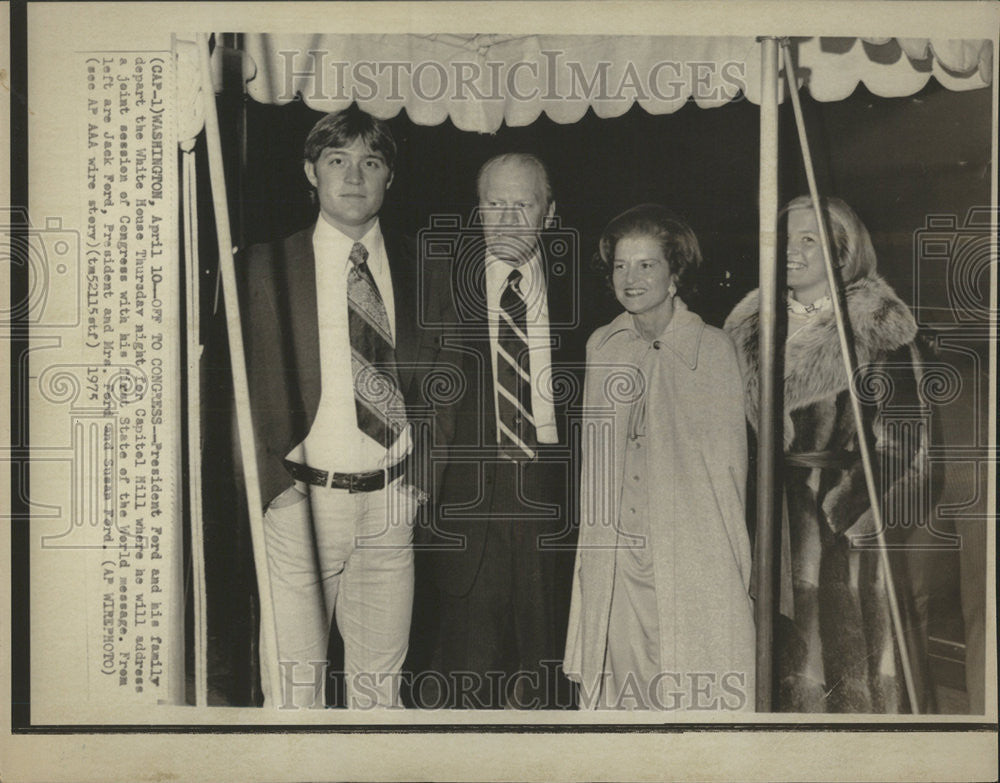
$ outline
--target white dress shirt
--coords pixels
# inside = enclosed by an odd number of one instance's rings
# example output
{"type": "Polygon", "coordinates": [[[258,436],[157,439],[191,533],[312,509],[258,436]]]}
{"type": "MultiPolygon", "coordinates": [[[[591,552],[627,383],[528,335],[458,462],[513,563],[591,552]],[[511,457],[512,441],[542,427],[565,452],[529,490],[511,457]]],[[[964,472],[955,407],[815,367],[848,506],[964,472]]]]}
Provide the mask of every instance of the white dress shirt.
{"type": "MultiPolygon", "coordinates": [[[[409,424],[388,449],[358,428],[353,385],[347,291],[348,273],[352,266],[349,256],[355,241],[320,217],[312,237],[315,263],[321,387],[321,397],[315,419],[305,440],[292,449],[287,458],[321,470],[340,472],[363,472],[390,467],[407,455],[412,447],[409,424]]],[[[397,334],[392,281],[378,220],[360,241],[368,252],[367,264],[385,305],[393,340],[397,334]]]]}
{"type": "MultiPolygon", "coordinates": [[[[546,280],[539,255],[535,253],[529,260],[516,268],[523,274],[519,287],[525,302],[531,385],[531,402],[537,441],[541,444],[557,444],[558,437],[552,393],[551,356],[546,280]]],[[[499,405],[496,388],[500,301],[509,274],[515,267],[487,253],[485,263],[486,293],[494,386],[494,412],[499,443],[499,405]]]]}

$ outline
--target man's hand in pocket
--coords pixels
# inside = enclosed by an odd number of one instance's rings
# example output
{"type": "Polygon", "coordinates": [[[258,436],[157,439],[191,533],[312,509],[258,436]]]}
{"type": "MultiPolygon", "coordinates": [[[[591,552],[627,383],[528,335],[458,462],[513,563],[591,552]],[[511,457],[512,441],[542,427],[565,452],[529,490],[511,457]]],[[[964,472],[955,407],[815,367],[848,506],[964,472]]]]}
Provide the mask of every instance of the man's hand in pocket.
{"type": "Polygon", "coordinates": [[[293,505],[306,499],[307,495],[303,492],[294,484],[277,496],[270,504],[270,508],[275,509],[279,509],[293,505]]]}

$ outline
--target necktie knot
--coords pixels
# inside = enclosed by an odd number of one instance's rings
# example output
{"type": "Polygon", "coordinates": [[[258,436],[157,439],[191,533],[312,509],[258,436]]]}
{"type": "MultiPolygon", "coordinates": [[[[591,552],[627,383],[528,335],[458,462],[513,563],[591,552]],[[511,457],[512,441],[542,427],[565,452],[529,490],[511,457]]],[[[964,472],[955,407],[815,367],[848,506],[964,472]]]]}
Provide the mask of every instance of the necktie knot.
{"type": "Polygon", "coordinates": [[[349,257],[349,261],[356,267],[366,263],[368,259],[368,252],[364,245],[360,242],[355,242],[352,247],[349,257]]]}
{"type": "Polygon", "coordinates": [[[507,286],[521,297],[520,283],[523,278],[522,273],[517,269],[512,270],[507,279],[507,286]]]}

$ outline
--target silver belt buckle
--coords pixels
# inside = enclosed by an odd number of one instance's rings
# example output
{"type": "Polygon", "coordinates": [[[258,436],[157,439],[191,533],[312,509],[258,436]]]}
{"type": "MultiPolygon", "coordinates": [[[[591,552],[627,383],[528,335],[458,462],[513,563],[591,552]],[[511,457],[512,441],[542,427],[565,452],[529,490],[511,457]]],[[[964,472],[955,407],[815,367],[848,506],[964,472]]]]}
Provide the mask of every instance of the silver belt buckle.
{"type": "MultiPolygon", "coordinates": [[[[366,476],[364,473],[350,473],[348,480],[348,492],[354,494],[364,491],[358,487],[366,476]]],[[[368,473],[374,473],[373,471],[368,473]]]]}

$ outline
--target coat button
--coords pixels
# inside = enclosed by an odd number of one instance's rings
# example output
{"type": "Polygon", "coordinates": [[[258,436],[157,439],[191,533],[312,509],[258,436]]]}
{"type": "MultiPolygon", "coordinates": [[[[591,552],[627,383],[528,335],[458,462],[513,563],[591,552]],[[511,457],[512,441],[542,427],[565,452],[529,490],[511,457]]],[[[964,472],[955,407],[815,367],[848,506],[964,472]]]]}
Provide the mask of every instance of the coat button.
{"type": "Polygon", "coordinates": [[[653,342],[653,346],[655,350],[660,350],[661,346],[661,341],[657,340],[653,342]]]}

